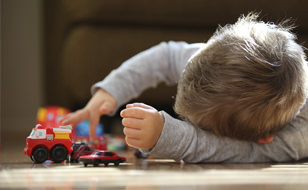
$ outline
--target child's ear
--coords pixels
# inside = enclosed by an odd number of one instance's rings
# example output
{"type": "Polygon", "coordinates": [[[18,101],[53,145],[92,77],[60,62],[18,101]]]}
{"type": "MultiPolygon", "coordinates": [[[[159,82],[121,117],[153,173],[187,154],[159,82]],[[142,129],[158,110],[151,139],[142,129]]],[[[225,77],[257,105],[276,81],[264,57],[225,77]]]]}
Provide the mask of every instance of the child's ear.
{"type": "Polygon", "coordinates": [[[266,138],[262,138],[258,139],[258,141],[257,142],[261,144],[264,144],[272,142],[274,140],[274,136],[272,135],[267,136],[266,138]]]}

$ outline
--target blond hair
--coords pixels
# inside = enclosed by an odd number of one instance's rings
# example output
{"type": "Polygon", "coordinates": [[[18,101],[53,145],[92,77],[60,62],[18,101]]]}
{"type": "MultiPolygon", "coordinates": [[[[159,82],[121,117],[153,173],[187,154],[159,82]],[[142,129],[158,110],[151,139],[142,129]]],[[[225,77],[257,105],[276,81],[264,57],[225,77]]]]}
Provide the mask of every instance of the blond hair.
{"type": "Polygon", "coordinates": [[[180,79],[174,109],[182,118],[203,129],[209,130],[220,136],[225,136],[237,139],[255,141],[273,134],[285,127],[285,125],[293,119],[305,102],[307,95],[307,67],[303,48],[295,42],[296,36],[290,31],[291,27],[285,27],[281,24],[266,23],[257,20],[258,14],[251,13],[246,16],[240,17],[236,23],[219,28],[209,40],[205,46],[190,59],[180,79]]]}

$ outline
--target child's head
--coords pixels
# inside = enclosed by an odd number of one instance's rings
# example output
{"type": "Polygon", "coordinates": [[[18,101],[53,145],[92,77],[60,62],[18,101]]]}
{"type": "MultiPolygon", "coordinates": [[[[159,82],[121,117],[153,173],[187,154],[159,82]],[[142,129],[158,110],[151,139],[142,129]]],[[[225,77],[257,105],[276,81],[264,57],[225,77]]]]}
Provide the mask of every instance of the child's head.
{"type": "Polygon", "coordinates": [[[307,95],[307,67],[303,48],[295,42],[296,37],[288,28],[270,23],[266,23],[257,20],[258,15],[250,14],[245,17],[241,17],[235,24],[219,28],[204,47],[193,56],[189,61],[178,84],[178,91],[175,104],[175,111],[182,117],[198,127],[212,131],[217,135],[226,136],[237,139],[254,141],[274,134],[285,126],[288,122],[292,120],[305,102],[307,95]]]}

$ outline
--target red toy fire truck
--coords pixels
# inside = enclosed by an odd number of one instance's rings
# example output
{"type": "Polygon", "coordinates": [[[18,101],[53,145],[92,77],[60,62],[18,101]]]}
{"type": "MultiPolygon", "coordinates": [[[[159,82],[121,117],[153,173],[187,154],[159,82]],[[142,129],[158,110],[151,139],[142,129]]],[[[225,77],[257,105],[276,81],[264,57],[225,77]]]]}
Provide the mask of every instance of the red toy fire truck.
{"type": "Polygon", "coordinates": [[[72,147],[72,133],[71,135],[72,127],[70,126],[62,126],[53,128],[51,127],[44,127],[38,123],[34,129],[33,127],[31,134],[27,137],[26,142],[26,146],[24,149],[24,154],[28,156],[36,163],[41,163],[49,159],[57,163],[62,162],[67,159],[67,156],[71,154],[73,150],[72,147]]]}

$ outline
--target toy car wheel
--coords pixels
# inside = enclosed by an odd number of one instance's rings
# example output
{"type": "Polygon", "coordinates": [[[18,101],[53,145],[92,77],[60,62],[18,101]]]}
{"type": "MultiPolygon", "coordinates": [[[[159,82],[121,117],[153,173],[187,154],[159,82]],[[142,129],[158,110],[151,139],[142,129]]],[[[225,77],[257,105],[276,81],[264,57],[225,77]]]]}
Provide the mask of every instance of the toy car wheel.
{"type": "Polygon", "coordinates": [[[109,163],[107,162],[104,163],[105,167],[107,167],[109,163]]]}
{"type": "Polygon", "coordinates": [[[67,159],[67,152],[66,148],[61,145],[57,145],[59,146],[56,146],[52,149],[51,153],[51,157],[52,161],[56,162],[54,163],[58,163],[62,162],[67,159]]]}
{"type": "Polygon", "coordinates": [[[33,152],[33,153],[31,157],[35,163],[42,163],[48,159],[48,150],[46,148],[42,147],[40,147],[36,148],[33,152]]]}

